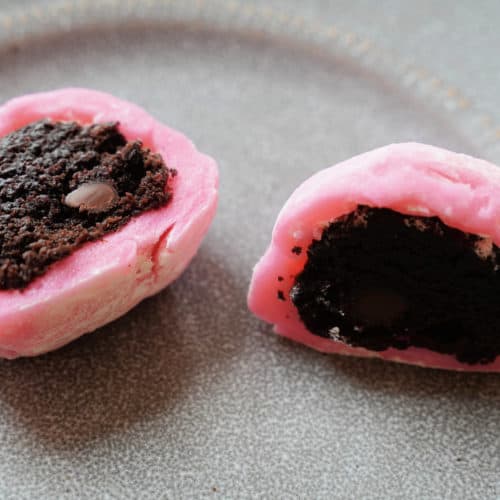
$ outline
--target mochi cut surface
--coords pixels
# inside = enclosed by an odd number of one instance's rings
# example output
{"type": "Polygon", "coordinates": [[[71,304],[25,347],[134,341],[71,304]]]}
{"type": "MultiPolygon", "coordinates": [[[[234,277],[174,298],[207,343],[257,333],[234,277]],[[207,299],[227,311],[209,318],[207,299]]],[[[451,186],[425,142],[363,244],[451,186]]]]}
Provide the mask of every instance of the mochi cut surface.
{"type": "Polygon", "coordinates": [[[273,325],[276,333],[323,352],[372,357],[429,367],[470,371],[500,371],[500,365],[500,228],[500,169],[488,162],[423,144],[408,143],[389,145],[355,157],[315,174],[298,187],[282,208],[275,225],[269,247],[255,267],[248,296],[249,309],[260,318],[273,325]]]}
{"type": "MultiPolygon", "coordinates": [[[[48,270],[21,288],[0,290],[0,356],[7,358],[37,355],[57,348],[121,316],[143,299],[156,293],[177,278],[193,258],[215,214],[217,202],[218,170],[214,160],[198,151],[184,135],[162,124],[136,105],[98,91],[76,88],[68,88],[50,92],[27,95],[9,101],[0,107],[0,139],[35,122],[62,123],[72,122],[84,127],[101,124],[117,124],[120,134],[133,145],[124,149],[123,156],[136,155],[140,145],[151,153],[156,160],[161,156],[171,174],[165,184],[166,202],[153,203],[146,211],[132,215],[122,224],[113,225],[116,217],[105,222],[112,228],[93,241],[89,238],[68,255],[51,264],[48,270]]],[[[107,210],[115,204],[119,193],[104,182],[86,182],[83,178],[69,187],[67,196],[60,199],[66,210],[75,210],[79,217],[95,217],[98,210],[107,210]]]]}

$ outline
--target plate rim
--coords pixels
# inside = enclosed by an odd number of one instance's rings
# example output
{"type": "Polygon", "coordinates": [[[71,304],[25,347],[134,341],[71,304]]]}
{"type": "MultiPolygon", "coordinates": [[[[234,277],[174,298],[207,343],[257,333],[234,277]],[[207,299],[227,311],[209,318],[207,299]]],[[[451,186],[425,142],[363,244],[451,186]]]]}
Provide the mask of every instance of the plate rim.
{"type": "Polygon", "coordinates": [[[312,18],[286,12],[278,8],[259,5],[253,0],[103,0],[96,2],[89,0],[59,0],[42,7],[36,4],[29,4],[0,14],[0,48],[24,44],[49,35],[64,34],[76,29],[135,22],[160,24],[176,22],[200,24],[206,28],[241,29],[251,33],[272,38],[279,37],[320,49],[337,58],[346,58],[359,68],[367,70],[391,83],[417,101],[440,112],[451,121],[455,130],[471,141],[484,159],[500,163],[500,126],[488,111],[484,110],[457,87],[408,57],[378,45],[375,41],[349,28],[342,28],[334,24],[326,24],[312,18]]]}

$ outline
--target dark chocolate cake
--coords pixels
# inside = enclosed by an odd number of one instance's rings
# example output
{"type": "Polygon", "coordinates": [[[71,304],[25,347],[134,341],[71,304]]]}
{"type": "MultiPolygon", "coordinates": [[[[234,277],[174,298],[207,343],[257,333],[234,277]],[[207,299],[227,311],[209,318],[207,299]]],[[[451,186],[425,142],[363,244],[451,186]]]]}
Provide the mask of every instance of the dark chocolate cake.
{"type": "Polygon", "coordinates": [[[316,335],[341,341],[350,345],[380,351],[390,348],[405,349],[411,346],[422,347],[442,353],[455,355],[459,361],[470,364],[491,362],[500,352],[500,318],[498,302],[500,295],[500,280],[497,256],[498,249],[489,238],[468,234],[447,226],[437,217],[408,216],[391,210],[359,206],[357,210],[336,220],[325,229],[320,240],[314,241],[308,249],[308,260],[303,270],[297,277],[290,296],[308,330],[316,335]]]}
{"type": "Polygon", "coordinates": [[[28,125],[0,139],[0,289],[23,289],[36,277],[44,274],[50,265],[68,255],[86,241],[95,240],[112,231],[116,231],[133,217],[145,211],[165,205],[172,195],[168,180],[175,172],[167,168],[162,158],[143,147],[140,141],[128,142],[120,132],[117,122],[82,126],[74,122],[54,122],[43,120],[28,125]]]}

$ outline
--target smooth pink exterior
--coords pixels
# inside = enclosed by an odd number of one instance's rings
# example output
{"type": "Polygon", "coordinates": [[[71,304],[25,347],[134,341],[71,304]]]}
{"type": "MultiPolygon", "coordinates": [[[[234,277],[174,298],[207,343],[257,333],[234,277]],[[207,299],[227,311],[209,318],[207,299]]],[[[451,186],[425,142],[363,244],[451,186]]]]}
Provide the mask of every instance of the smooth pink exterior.
{"type": "Polygon", "coordinates": [[[296,275],[303,269],[307,258],[307,249],[314,239],[319,239],[323,229],[330,221],[354,210],[358,204],[390,208],[402,213],[426,216],[438,216],[445,224],[470,233],[490,236],[495,244],[500,246],[500,169],[487,162],[434,147],[415,143],[390,145],[361,155],[319,172],[304,182],[291,196],[279,214],[269,248],[255,267],[248,298],[249,307],[257,316],[274,325],[277,333],[323,352],[373,357],[430,367],[472,371],[500,371],[500,357],[488,365],[469,365],[460,363],[452,356],[439,354],[425,349],[411,348],[404,350],[389,349],[382,352],[374,352],[361,348],[354,348],[339,342],[313,335],[305,328],[288,296],[296,275]],[[295,245],[304,249],[300,255],[295,255],[291,250],[295,245]],[[279,300],[277,296],[279,290],[283,291],[286,301],[279,300]],[[278,276],[285,279],[278,282],[278,276]]]}
{"type": "Polygon", "coordinates": [[[217,201],[218,171],[214,160],[198,152],[185,136],[161,124],[137,106],[104,93],[83,89],[63,89],[51,92],[29,95],[9,101],[0,108],[0,137],[5,135],[31,122],[44,118],[67,121],[73,120],[83,124],[112,121],[118,121],[120,130],[128,140],[140,139],[146,147],[161,154],[169,167],[177,169],[178,174],[173,181],[173,197],[166,207],[145,213],[133,219],[118,232],[107,235],[99,241],[87,243],[70,256],[53,265],[46,274],[36,280],[24,291],[0,291],[0,356],[10,358],[36,355],[56,348],[121,316],[144,298],[157,292],[179,276],[197,251],[215,213],[217,201]]]}

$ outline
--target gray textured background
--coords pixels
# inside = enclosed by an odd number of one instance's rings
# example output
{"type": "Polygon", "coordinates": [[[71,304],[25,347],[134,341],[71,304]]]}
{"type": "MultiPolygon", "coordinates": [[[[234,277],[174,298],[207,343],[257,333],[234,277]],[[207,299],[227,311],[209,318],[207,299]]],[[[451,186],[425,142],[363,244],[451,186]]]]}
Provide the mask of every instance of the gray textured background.
{"type": "MultiPolygon", "coordinates": [[[[71,84],[96,87],[137,102],[166,122],[190,135],[200,148],[217,158],[221,171],[221,198],[218,216],[196,260],[178,282],[116,322],[56,352],[36,359],[0,362],[0,498],[437,498],[500,498],[500,378],[496,375],[464,375],[364,360],[325,356],[274,337],[268,328],[246,312],[245,297],[252,266],[266,247],[275,215],[293,188],[316,169],[386,142],[415,139],[466,151],[477,151],[476,137],[464,137],[454,129],[453,119],[348,60],[321,56],[297,45],[187,25],[147,27],[117,26],[107,32],[90,28],[70,36],[52,28],[52,36],[0,52],[0,98],[71,84]]],[[[276,0],[263,3],[301,12],[309,18],[363,34],[438,73],[495,116],[499,117],[500,35],[496,25],[500,12],[498,2],[426,2],[370,1],[295,2],[276,0]]],[[[26,2],[3,1],[6,10],[26,2]]]]}

